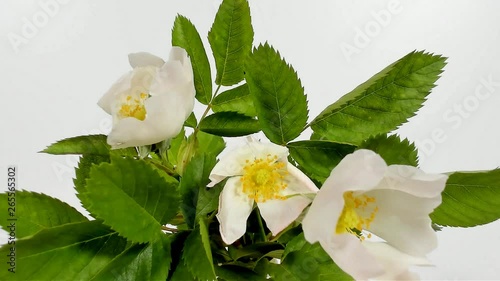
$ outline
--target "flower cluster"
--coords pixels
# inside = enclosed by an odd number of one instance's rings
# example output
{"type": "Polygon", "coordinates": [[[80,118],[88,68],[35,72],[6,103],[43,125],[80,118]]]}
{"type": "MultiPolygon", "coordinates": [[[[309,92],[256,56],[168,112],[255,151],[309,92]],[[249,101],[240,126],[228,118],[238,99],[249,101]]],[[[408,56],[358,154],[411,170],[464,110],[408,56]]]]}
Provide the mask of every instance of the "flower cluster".
{"type": "MultiPolygon", "coordinates": [[[[436,247],[437,243],[429,215],[441,202],[441,195],[448,176],[437,174],[427,174],[415,167],[402,165],[387,166],[383,159],[373,151],[360,149],[346,156],[333,170],[319,190],[309,177],[288,161],[289,152],[286,147],[270,143],[263,143],[250,139],[241,147],[226,151],[210,173],[210,188],[225,180],[224,188],[220,194],[217,215],[222,240],[228,245],[233,244],[247,232],[247,218],[257,208],[272,235],[276,236],[290,225],[303,216],[302,227],[306,240],[311,243],[319,243],[337,265],[357,280],[375,279],[386,280],[403,280],[419,278],[407,269],[412,265],[429,265],[426,255],[436,247]]],[[[108,137],[108,143],[114,148],[148,145],[171,139],[179,133],[184,122],[193,110],[194,98],[193,75],[189,58],[183,49],[174,46],[168,61],[146,53],[130,54],[129,59],[133,70],[121,77],[100,100],[99,105],[113,116],[113,129],[108,137]]]]}

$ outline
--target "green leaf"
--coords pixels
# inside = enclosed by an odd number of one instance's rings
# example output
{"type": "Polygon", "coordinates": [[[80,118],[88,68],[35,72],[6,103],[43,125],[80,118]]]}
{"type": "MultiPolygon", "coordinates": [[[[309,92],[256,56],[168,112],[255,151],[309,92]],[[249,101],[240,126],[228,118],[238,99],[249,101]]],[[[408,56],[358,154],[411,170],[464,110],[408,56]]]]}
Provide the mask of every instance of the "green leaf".
{"type": "Polygon", "coordinates": [[[192,280],[196,280],[192,275],[187,269],[185,265],[182,260],[182,253],[184,246],[184,244],[191,231],[186,231],[182,230],[172,234],[167,237],[170,244],[170,248],[172,263],[171,261],[169,276],[171,281],[178,280],[176,281],[192,280]]]}
{"type": "Polygon", "coordinates": [[[57,155],[72,154],[84,154],[105,155],[109,155],[111,151],[116,155],[133,156],[138,155],[134,148],[127,148],[123,149],[111,150],[111,148],[106,142],[107,136],[103,135],[88,135],[84,136],[80,136],[64,139],[52,144],[45,149],[40,152],[57,155]]]}
{"type": "Polygon", "coordinates": [[[198,143],[197,153],[200,154],[206,153],[207,154],[219,155],[224,149],[225,147],[225,142],[223,138],[219,136],[217,136],[199,131],[197,135],[198,143]]]}
{"type": "Polygon", "coordinates": [[[414,116],[415,112],[420,108],[433,87],[446,63],[444,57],[427,53],[414,51],[389,66],[329,106],[314,119],[310,125],[314,132],[327,138],[332,141],[348,143],[357,145],[371,136],[392,131],[398,126],[407,121],[408,118],[414,116]]]}
{"type": "Polygon", "coordinates": [[[199,128],[202,131],[212,134],[221,136],[232,137],[243,136],[255,133],[260,131],[260,126],[259,121],[251,117],[247,116],[234,112],[219,112],[208,116],[202,120],[201,120],[199,128]]]}
{"type": "Polygon", "coordinates": [[[15,216],[10,217],[10,212],[6,209],[0,213],[0,221],[5,231],[10,232],[8,227],[11,222],[16,224],[15,230],[16,238],[19,239],[32,235],[44,229],[70,223],[88,221],[85,217],[75,209],[67,204],[55,198],[42,194],[26,191],[18,191],[14,193],[10,192],[0,194],[0,202],[5,202],[6,207],[9,203],[15,203],[15,216]],[[12,221],[9,219],[17,219],[12,221]]]}
{"type": "Polygon", "coordinates": [[[418,159],[417,150],[414,144],[409,142],[407,139],[401,140],[400,136],[394,135],[389,136],[382,134],[370,138],[362,143],[359,148],[369,149],[379,154],[385,161],[389,165],[397,164],[414,166],[418,166],[418,159]]]}
{"type": "Polygon", "coordinates": [[[456,172],[450,175],[447,181],[445,189],[442,194],[442,204],[435,209],[430,215],[433,222],[439,225],[445,226],[462,227],[469,227],[486,224],[494,221],[500,219],[500,168],[485,172],[456,172]]]}
{"type": "Polygon", "coordinates": [[[195,115],[193,111],[188,117],[185,122],[184,125],[191,128],[195,128],[197,125],[197,120],[195,115]]]}
{"type": "Polygon", "coordinates": [[[283,247],[280,243],[272,242],[260,242],[243,247],[237,247],[230,245],[228,248],[230,256],[235,260],[238,260],[244,258],[251,258],[258,259],[270,253],[278,251],[283,251],[283,247]]]}
{"type": "Polygon", "coordinates": [[[188,54],[190,58],[193,70],[196,95],[197,100],[206,105],[209,103],[212,97],[212,82],[210,66],[206,52],[199,34],[194,25],[185,17],[181,15],[177,15],[172,32],[172,45],[184,48],[188,54]]]}
{"type": "Polygon", "coordinates": [[[182,262],[180,262],[173,273],[172,277],[168,280],[173,281],[182,281],[193,280],[193,281],[197,280],[190,271],[189,271],[187,266],[182,262]]]}
{"type": "Polygon", "coordinates": [[[300,166],[303,169],[312,177],[321,182],[323,182],[330,174],[333,168],[347,155],[351,153],[355,150],[355,147],[350,145],[326,141],[298,141],[287,144],[292,157],[300,166]]]}
{"type": "Polygon", "coordinates": [[[221,93],[214,98],[212,102],[212,110],[215,112],[233,111],[250,117],[255,117],[257,114],[254,107],[253,102],[253,97],[251,96],[247,83],[221,93]]]}
{"type": "Polygon", "coordinates": [[[179,148],[177,159],[177,164],[175,168],[176,172],[181,176],[184,174],[185,168],[186,166],[197,151],[199,145],[198,138],[194,137],[197,135],[193,133],[186,139],[187,140],[182,142],[180,147],[179,148]]]}
{"type": "Polygon", "coordinates": [[[286,248],[283,254],[282,259],[285,259],[288,254],[294,252],[299,251],[307,245],[305,244],[309,244],[310,245],[305,239],[303,232],[301,232],[298,234],[292,239],[287,243],[286,248]]]}
{"type": "Polygon", "coordinates": [[[324,281],[328,280],[337,281],[348,281],[355,280],[343,271],[333,262],[329,256],[321,247],[318,242],[312,245],[306,242],[305,241],[303,234],[290,241],[286,248],[293,247],[293,250],[289,250],[287,256],[282,260],[281,264],[275,264],[264,261],[260,266],[264,268],[271,276],[275,280],[300,281],[298,280],[324,281]]]}
{"type": "Polygon", "coordinates": [[[169,267],[171,261],[170,250],[170,245],[166,236],[161,236],[157,241],[144,244],[134,244],[114,259],[96,276],[91,280],[96,281],[110,280],[108,281],[119,280],[142,280],[147,281],[166,280],[168,275],[169,267]]]}
{"type": "Polygon", "coordinates": [[[245,60],[250,52],[253,40],[253,29],[251,24],[250,9],[247,0],[224,0],[220,6],[216,15],[214,22],[208,35],[208,39],[214,55],[217,72],[215,83],[219,85],[229,86],[237,83],[243,80],[245,60]]]}
{"type": "Polygon", "coordinates": [[[226,181],[218,184],[213,187],[209,188],[204,187],[200,187],[199,192],[197,198],[196,213],[196,217],[203,217],[211,213],[216,210],[217,210],[219,202],[219,196],[226,181]]]}
{"type": "Polygon", "coordinates": [[[198,219],[199,225],[188,237],[184,245],[183,260],[189,271],[200,280],[214,280],[216,279],[209,239],[207,226],[204,224],[204,219],[198,219]]]}
{"type": "Polygon", "coordinates": [[[216,209],[218,205],[218,199],[221,189],[220,187],[207,188],[207,186],[210,181],[208,177],[216,162],[216,157],[212,154],[199,154],[192,158],[186,168],[180,184],[180,192],[182,199],[181,209],[187,224],[190,228],[194,228],[197,218],[202,217],[216,209]]]}
{"type": "Polygon", "coordinates": [[[296,138],[304,130],[308,116],[307,99],[300,81],[295,70],[282,59],[279,53],[266,43],[253,50],[253,52],[247,61],[246,78],[249,89],[253,97],[257,115],[264,133],[272,142],[282,145],[296,138]]]}
{"type": "Polygon", "coordinates": [[[175,165],[178,163],[179,151],[183,144],[185,145],[187,139],[185,135],[185,132],[184,127],[179,134],[171,140],[169,150],[168,148],[167,154],[169,162],[173,165],[175,165]]]}
{"type": "Polygon", "coordinates": [[[90,204],[85,196],[86,188],[86,181],[89,176],[91,167],[99,164],[103,162],[110,162],[110,155],[101,155],[85,154],[80,157],[79,161],[78,166],[75,170],[76,177],[73,181],[77,194],[76,194],[82,203],[82,206],[87,209],[90,204]]]}
{"type": "MultiPolygon", "coordinates": [[[[127,241],[99,221],[83,222],[63,225],[42,230],[33,236],[16,241],[16,265],[15,280],[35,280],[39,281],[66,280],[90,280],[109,264],[113,258],[125,250],[127,241]]],[[[0,271],[0,280],[13,280],[13,274],[5,269],[0,271]]],[[[5,258],[10,252],[10,245],[4,245],[0,250],[0,255],[5,258]]]]}
{"type": "Polygon", "coordinates": [[[139,243],[154,241],[161,233],[161,225],[168,223],[177,213],[179,202],[176,185],[167,181],[151,166],[143,160],[136,160],[118,157],[112,157],[111,163],[105,163],[92,167],[87,183],[85,196],[90,203],[88,209],[105,223],[131,241],[139,243]]]}
{"type": "Polygon", "coordinates": [[[218,278],[217,280],[234,281],[234,280],[257,281],[267,280],[266,275],[262,276],[246,268],[240,266],[228,265],[224,265],[220,266],[216,266],[215,268],[218,278]]]}

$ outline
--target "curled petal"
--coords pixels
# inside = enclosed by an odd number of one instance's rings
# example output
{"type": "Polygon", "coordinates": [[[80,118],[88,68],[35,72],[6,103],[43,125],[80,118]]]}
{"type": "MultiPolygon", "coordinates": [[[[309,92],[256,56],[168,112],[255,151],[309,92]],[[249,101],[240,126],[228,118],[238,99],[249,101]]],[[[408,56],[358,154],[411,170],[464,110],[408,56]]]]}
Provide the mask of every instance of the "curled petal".
{"type": "Polygon", "coordinates": [[[365,194],[371,197],[377,198],[377,205],[379,210],[375,218],[370,227],[370,231],[385,240],[391,245],[402,251],[411,255],[421,256],[425,255],[437,247],[437,238],[435,232],[431,226],[431,220],[428,215],[441,203],[441,197],[431,198],[422,198],[416,197],[404,192],[392,190],[374,190],[365,194]]]}
{"type": "Polygon", "coordinates": [[[149,93],[152,81],[154,80],[157,74],[158,68],[151,66],[146,66],[144,67],[138,67],[133,70],[134,75],[132,77],[131,84],[128,93],[135,96],[138,96],[143,93],[145,94],[149,93]]]}
{"type": "Polygon", "coordinates": [[[112,146],[113,149],[123,148],[135,146],[139,146],[153,143],[157,142],[158,134],[151,128],[151,124],[134,118],[124,118],[114,125],[111,132],[109,134],[107,139],[107,143],[112,146]]]}
{"type": "Polygon", "coordinates": [[[415,167],[403,165],[390,165],[387,169],[384,181],[380,183],[377,189],[386,189],[402,191],[417,197],[426,198],[431,198],[440,196],[445,187],[448,176],[441,174],[428,174],[415,167]]]}
{"type": "Polygon", "coordinates": [[[173,46],[170,53],[169,60],[173,61],[174,60],[180,61],[183,67],[184,73],[184,74],[189,80],[193,80],[193,75],[191,62],[186,51],[182,48],[175,46],[173,46]]]}
{"type": "Polygon", "coordinates": [[[323,248],[340,268],[357,280],[367,280],[381,275],[384,273],[384,269],[383,265],[379,263],[375,256],[371,255],[360,241],[355,236],[348,234],[339,235],[324,237],[319,242],[323,248]]]}
{"type": "Polygon", "coordinates": [[[408,267],[412,265],[427,266],[432,265],[427,258],[409,255],[394,248],[386,243],[380,242],[363,242],[364,246],[371,256],[376,257],[378,262],[384,267],[385,273],[376,277],[377,280],[401,280],[396,278],[400,276],[405,278],[410,277],[414,278],[416,275],[408,273],[408,267]]]}
{"type": "Polygon", "coordinates": [[[134,68],[138,67],[151,66],[160,67],[165,63],[163,59],[156,56],[147,52],[140,52],[136,53],[132,53],[128,55],[130,65],[134,68]]]}
{"type": "Polygon", "coordinates": [[[220,231],[223,241],[227,244],[232,244],[244,234],[246,230],[246,222],[253,208],[253,201],[247,195],[243,193],[240,180],[240,177],[234,177],[229,179],[228,179],[219,197],[219,208],[217,218],[220,223],[220,231]]]}
{"type": "Polygon", "coordinates": [[[113,108],[116,101],[118,99],[123,95],[127,94],[130,88],[131,82],[134,72],[130,71],[119,78],[111,87],[100,99],[97,104],[107,113],[111,115],[113,114],[113,108]]]}
{"type": "Polygon", "coordinates": [[[152,95],[187,95],[189,98],[194,97],[195,92],[193,80],[192,67],[189,59],[185,50],[177,47],[172,47],[170,59],[159,69],[158,74],[150,89],[152,95]]]}

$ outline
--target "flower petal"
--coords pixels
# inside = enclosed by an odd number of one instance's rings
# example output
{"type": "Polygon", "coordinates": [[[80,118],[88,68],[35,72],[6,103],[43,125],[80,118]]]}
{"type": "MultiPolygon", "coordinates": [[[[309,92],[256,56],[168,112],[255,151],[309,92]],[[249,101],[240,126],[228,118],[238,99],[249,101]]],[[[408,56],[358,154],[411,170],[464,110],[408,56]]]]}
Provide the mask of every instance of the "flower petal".
{"type": "Polygon", "coordinates": [[[415,167],[403,165],[390,165],[387,170],[384,181],[380,183],[378,188],[396,190],[402,191],[418,197],[431,198],[439,196],[444,189],[448,176],[441,174],[428,174],[415,167]]]}
{"type": "Polygon", "coordinates": [[[187,78],[193,80],[194,75],[193,74],[192,68],[191,61],[186,51],[182,48],[177,46],[173,46],[170,52],[169,59],[170,61],[175,60],[180,61],[183,66],[184,72],[187,78]]]}
{"type": "Polygon", "coordinates": [[[335,228],[344,206],[344,202],[342,192],[330,185],[323,185],[323,187],[319,190],[302,222],[302,226],[306,240],[311,243],[314,243],[325,239],[325,237],[333,235],[335,228]],[[327,214],[329,219],[325,221],[324,215],[327,214]]]}
{"type": "MultiPolygon", "coordinates": [[[[386,279],[384,280],[390,281],[396,280],[407,281],[416,281],[420,280],[419,275],[413,272],[407,271],[405,272],[403,272],[395,277],[390,279],[386,279]]],[[[381,279],[379,277],[379,280],[383,280],[385,279],[381,279]]]]}
{"type": "Polygon", "coordinates": [[[147,52],[139,52],[137,53],[132,53],[128,55],[130,65],[134,68],[139,67],[149,66],[153,66],[160,67],[165,63],[163,59],[152,54],[147,52]]]}
{"type": "Polygon", "coordinates": [[[179,102],[166,96],[152,96],[145,101],[145,105],[147,116],[145,121],[152,124],[150,126],[155,132],[161,140],[161,141],[175,137],[181,130],[185,121],[184,114],[185,116],[184,107],[178,106],[179,102]]]}
{"type": "Polygon", "coordinates": [[[255,158],[261,158],[265,159],[266,158],[270,155],[271,156],[277,156],[279,161],[287,162],[288,152],[288,148],[272,143],[263,143],[256,141],[251,141],[253,142],[248,142],[248,145],[252,150],[255,158]]]}
{"type": "Polygon", "coordinates": [[[151,85],[157,75],[158,68],[153,66],[146,66],[144,67],[138,67],[133,70],[134,75],[132,77],[131,83],[128,94],[134,96],[140,96],[142,93],[149,94],[151,85]]]}
{"type": "Polygon", "coordinates": [[[239,176],[243,175],[243,169],[246,164],[245,160],[249,160],[254,158],[253,151],[247,143],[246,145],[233,149],[226,148],[221,154],[223,155],[215,166],[212,170],[209,178],[211,181],[208,186],[211,187],[223,180],[227,177],[235,176],[239,176]]]}
{"type": "Polygon", "coordinates": [[[377,280],[401,280],[397,277],[415,277],[415,274],[411,275],[408,271],[408,267],[412,265],[428,266],[432,265],[429,260],[423,257],[412,256],[397,250],[386,243],[380,242],[370,242],[366,241],[362,243],[366,250],[384,267],[385,273],[382,275],[376,277],[377,280]]]}
{"type": "Polygon", "coordinates": [[[98,105],[107,113],[111,115],[113,114],[113,110],[114,104],[118,98],[122,95],[126,95],[128,93],[134,73],[132,70],[119,78],[101,98],[98,102],[98,105]]]}
{"type": "Polygon", "coordinates": [[[246,222],[253,208],[254,201],[250,199],[247,195],[243,193],[240,180],[240,177],[234,177],[229,179],[228,179],[219,197],[219,208],[217,216],[218,220],[220,223],[220,233],[223,240],[226,244],[231,244],[244,235],[246,228],[246,222]]]}
{"type": "MultiPolygon", "coordinates": [[[[431,226],[431,220],[428,215],[441,203],[441,197],[429,198],[422,198],[416,197],[404,192],[392,190],[372,190],[365,195],[376,198],[376,203],[379,209],[373,221],[370,226],[369,231],[375,234],[385,240],[392,246],[402,251],[411,255],[423,256],[437,247],[437,238],[435,232],[431,226]]],[[[370,214],[363,214],[366,216],[370,214]]]]}
{"type": "Polygon", "coordinates": [[[163,65],[159,70],[156,78],[151,85],[150,92],[151,95],[176,95],[181,96],[186,95],[188,99],[194,98],[195,92],[191,63],[185,51],[180,48],[172,48],[171,53],[171,58],[166,62],[163,65]]]}
{"type": "Polygon", "coordinates": [[[372,151],[364,149],[360,149],[351,154],[347,155],[332,171],[329,177],[324,184],[328,188],[334,188],[342,191],[342,195],[344,191],[365,191],[370,190],[376,187],[378,183],[382,180],[387,169],[387,166],[385,162],[379,155],[372,151]]]}
{"type": "Polygon", "coordinates": [[[283,193],[284,196],[296,194],[304,194],[315,193],[319,190],[311,179],[307,176],[301,171],[293,165],[287,162],[287,170],[289,174],[284,178],[287,184],[287,188],[283,193]]]}
{"type": "Polygon", "coordinates": [[[112,130],[109,134],[107,139],[107,143],[112,146],[112,149],[124,148],[129,147],[137,146],[146,145],[158,142],[158,136],[156,132],[151,128],[150,123],[143,121],[137,119],[132,117],[128,117],[120,120],[113,126],[112,130]]]}
{"type": "Polygon", "coordinates": [[[299,195],[283,200],[268,200],[264,202],[258,202],[257,204],[261,214],[266,223],[267,226],[274,236],[275,236],[284,229],[297,219],[304,209],[310,204],[311,200],[308,198],[299,195]]]}
{"type": "Polygon", "coordinates": [[[357,280],[365,280],[379,276],[384,273],[384,268],[375,257],[370,254],[359,239],[352,235],[348,234],[342,234],[328,237],[324,237],[327,239],[320,240],[320,243],[323,248],[330,256],[335,263],[343,270],[357,280]]]}

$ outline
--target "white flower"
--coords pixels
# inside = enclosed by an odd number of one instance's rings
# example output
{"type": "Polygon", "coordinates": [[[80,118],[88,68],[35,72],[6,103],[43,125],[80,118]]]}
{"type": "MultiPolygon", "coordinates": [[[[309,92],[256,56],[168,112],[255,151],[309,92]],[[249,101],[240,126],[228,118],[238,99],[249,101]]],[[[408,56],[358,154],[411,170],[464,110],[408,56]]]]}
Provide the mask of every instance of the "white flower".
{"type": "Polygon", "coordinates": [[[178,47],[172,47],[169,59],[166,63],[160,58],[148,53],[135,53],[129,55],[129,61],[133,70],[122,76],[99,101],[98,105],[113,117],[113,127],[106,141],[114,148],[120,148],[153,144],[176,136],[180,131],[185,121],[193,110],[195,91],[191,63],[185,50],[178,47]]]}
{"type": "Polygon", "coordinates": [[[287,161],[288,149],[271,143],[264,144],[256,141],[251,141],[246,145],[228,153],[219,161],[210,174],[211,182],[208,186],[212,186],[229,177],[219,197],[219,208],[217,216],[220,223],[220,233],[225,243],[231,244],[241,237],[246,231],[246,221],[256,203],[263,218],[273,235],[276,235],[294,221],[310,203],[311,199],[300,194],[316,193],[318,189],[310,179],[287,161]]]}
{"type": "Polygon", "coordinates": [[[402,165],[387,165],[379,155],[369,150],[358,150],[343,159],[333,170],[314,200],[302,223],[306,240],[312,243],[319,242],[338,266],[357,280],[375,279],[382,280],[403,280],[419,278],[408,270],[409,265],[430,265],[425,256],[437,246],[437,237],[431,226],[429,215],[441,202],[441,193],[445,186],[447,176],[438,174],[427,174],[415,167],[402,165]]]}

